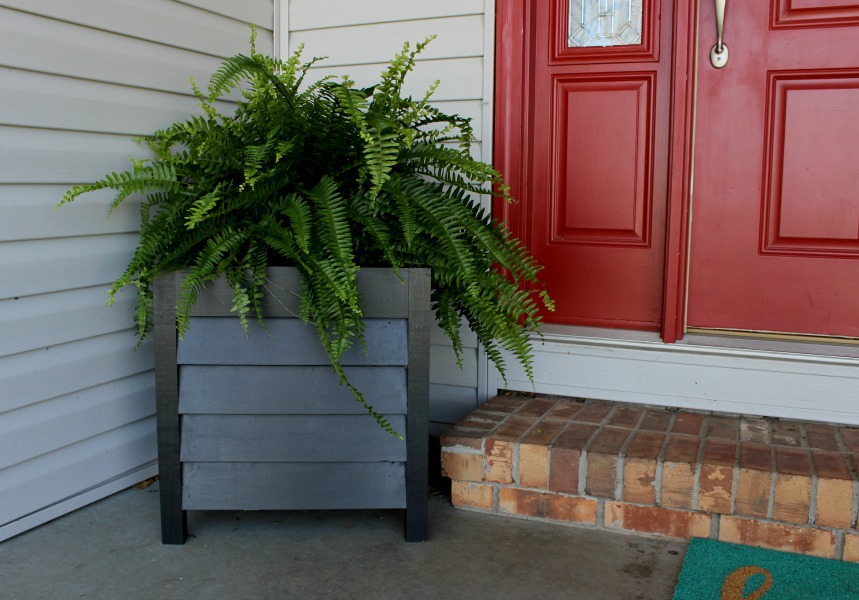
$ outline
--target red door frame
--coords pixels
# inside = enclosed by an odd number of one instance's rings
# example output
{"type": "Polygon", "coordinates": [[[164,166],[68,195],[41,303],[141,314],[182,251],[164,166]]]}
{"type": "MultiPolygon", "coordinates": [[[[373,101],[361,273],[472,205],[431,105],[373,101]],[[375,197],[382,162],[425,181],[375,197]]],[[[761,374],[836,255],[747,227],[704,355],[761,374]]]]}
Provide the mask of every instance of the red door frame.
{"type": "MultiPolygon", "coordinates": [[[[685,325],[685,304],[687,280],[688,232],[693,135],[697,2],[674,0],[674,40],[662,40],[662,52],[671,51],[674,77],[671,94],[666,237],[663,317],[661,335],[664,342],[672,343],[682,338],[685,325]]],[[[528,46],[532,39],[535,0],[497,0],[496,16],[494,146],[493,151],[495,165],[504,175],[514,196],[523,200],[513,205],[496,201],[493,213],[519,231],[525,205],[529,200],[523,191],[529,189],[526,146],[530,137],[530,104],[528,46]]]]}

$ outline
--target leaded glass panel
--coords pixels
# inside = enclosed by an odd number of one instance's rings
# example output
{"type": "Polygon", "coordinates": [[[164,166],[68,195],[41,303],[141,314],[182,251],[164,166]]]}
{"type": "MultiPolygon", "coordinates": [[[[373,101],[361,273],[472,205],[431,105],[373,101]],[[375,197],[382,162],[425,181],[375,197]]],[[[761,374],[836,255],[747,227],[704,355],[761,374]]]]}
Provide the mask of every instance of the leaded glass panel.
{"type": "Polygon", "coordinates": [[[642,0],[570,0],[568,47],[592,47],[641,44],[642,23],[642,0]]]}

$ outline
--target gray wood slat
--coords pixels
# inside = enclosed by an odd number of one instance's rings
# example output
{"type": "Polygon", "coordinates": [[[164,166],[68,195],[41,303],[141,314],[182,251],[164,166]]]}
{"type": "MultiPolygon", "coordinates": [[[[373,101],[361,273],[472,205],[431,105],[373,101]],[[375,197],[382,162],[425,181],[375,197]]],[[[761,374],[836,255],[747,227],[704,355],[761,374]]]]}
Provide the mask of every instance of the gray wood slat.
{"type": "MultiPolygon", "coordinates": [[[[405,318],[408,310],[408,283],[409,269],[401,270],[402,282],[390,269],[362,268],[358,275],[359,292],[363,295],[360,305],[365,317],[370,318],[405,318]]],[[[268,270],[267,294],[264,299],[264,317],[293,317],[299,314],[299,302],[302,280],[297,270],[291,267],[273,267],[268,270]]],[[[195,316],[236,316],[231,310],[233,305],[231,289],[223,276],[207,285],[206,293],[201,295],[191,314],[195,316]]]]}
{"type": "MultiPolygon", "coordinates": [[[[178,346],[178,364],[265,365],[331,365],[322,347],[314,326],[305,324],[300,319],[270,319],[266,321],[267,333],[254,322],[250,323],[250,336],[246,335],[235,317],[206,318],[206,317],[191,318],[190,329],[178,346]]],[[[408,357],[407,348],[407,325],[405,320],[367,319],[365,328],[366,354],[357,343],[341,359],[342,365],[406,365],[408,357]]]]}
{"type": "MultiPolygon", "coordinates": [[[[405,461],[407,452],[406,443],[383,431],[371,416],[366,415],[187,415],[182,418],[181,461],[186,462],[242,462],[249,461],[272,462],[350,462],[405,461]]],[[[386,415],[396,432],[406,435],[405,417],[401,415],[386,415]]]]}
{"type": "MultiPolygon", "coordinates": [[[[365,410],[354,398],[349,389],[341,385],[331,366],[225,366],[183,365],[180,370],[180,389],[179,412],[185,414],[364,414],[365,410]]],[[[364,396],[366,400],[377,412],[387,414],[406,414],[406,368],[396,367],[345,367],[348,379],[364,396]]]]}
{"type": "Polygon", "coordinates": [[[183,465],[184,479],[183,508],[187,510],[259,510],[405,508],[405,479],[403,463],[383,462],[379,463],[334,463],[316,464],[294,463],[187,463],[183,465]]]}

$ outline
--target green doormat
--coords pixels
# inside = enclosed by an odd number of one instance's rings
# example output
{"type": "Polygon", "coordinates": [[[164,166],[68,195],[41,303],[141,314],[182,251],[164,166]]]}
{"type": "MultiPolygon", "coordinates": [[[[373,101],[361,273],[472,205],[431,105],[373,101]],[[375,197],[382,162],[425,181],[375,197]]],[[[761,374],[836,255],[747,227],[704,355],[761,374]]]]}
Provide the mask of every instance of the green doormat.
{"type": "Polygon", "coordinates": [[[672,600],[859,600],[859,564],[725,543],[707,539],[696,538],[690,543],[672,600]]]}

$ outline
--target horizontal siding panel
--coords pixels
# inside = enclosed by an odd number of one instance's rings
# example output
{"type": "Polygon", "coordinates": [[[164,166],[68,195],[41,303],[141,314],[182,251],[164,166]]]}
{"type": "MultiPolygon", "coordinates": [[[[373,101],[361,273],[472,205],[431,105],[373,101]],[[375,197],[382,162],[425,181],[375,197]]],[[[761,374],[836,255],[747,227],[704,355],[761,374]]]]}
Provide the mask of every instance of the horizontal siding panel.
{"type": "Polygon", "coordinates": [[[193,76],[202,86],[222,63],[220,58],[161,45],[106,32],[51,20],[13,10],[0,8],[0,65],[20,69],[184,94],[190,94],[189,76],[193,76]]]}
{"type": "Polygon", "coordinates": [[[343,26],[359,24],[420,19],[430,19],[449,16],[482,14],[484,10],[484,0],[389,0],[362,0],[358,2],[344,2],[340,0],[289,0],[289,22],[291,31],[343,26]]]}
{"type": "Polygon", "coordinates": [[[0,424],[0,470],[45,454],[77,442],[139,421],[153,415],[155,407],[155,389],[154,378],[150,372],[115,381],[43,402],[3,414],[0,424]]]}
{"type": "MultiPolygon", "coordinates": [[[[406,443],[384,431],[369,414],[359,415],[186,415],[182,417],[181,462],[359,462],[404,461],[406,457],[406,443]]],[[[405,415],[384,415],[394,430],[405,435],[405,415]]]]}
{"type": "MultiPolygon", "coordinates": [[[[48,18],[179,48],[220,56],[224,56],[247,51],[250,32],[249,28],[233,19],[169,0],[75,0],[71,2],[58,2],[54,0],[3,0],[3,6],[48,18]]],[[[265,42],[260,39],[260,50],[265,49],[265,42]]]]}
{"type": "Polygon", "coordinates": [[[108,208],[116,194],[111,190],[100,190],[83,196],[72,204],[57,208],[57,204],[70,186],[62,185],[0,185],[0,238],[0,242],[125,233],[138,233],[140,220],[139,213],[140,205],[130,197],[108,215],[108,208]]]}
{"type": "Polygon", "coordinates": [[[113,171],[121,171],[131,168],[129,157],[147,158],[147,151],[125,136],[17,127],[0,126],[0,184],[63,184],[82,183],[94,181],[113,171]]]}
{"type": "MultiPolygon", "coordinates": [[[[478,348],[478,343],[477,336],[467,325],[464,320],[460,330],[464,348],[478,348]]],[[[430,330],[430,340],[432,345],[450,345],[451,343],[444,331],[436,323],[430,330]]]]}
{"type": "Polygon", "coordinates": [[[118,478],[131,471],[139,469],[155,460],[157,451],[156,444],[155,419],[152,417],[83,441],[51,453],[0,471],[0,525],[26,516],[92,488],[118,478]]]}
{"type": "MultiPolygon", "coordinates": [[[[181,364],[262,365],[292,364],[297,365],[330,365],[330,361],[323,349],[314,325],[304,324],[300,319],[270,319],[266,321],[267,332],[254,322],[250,322],[250,337],[245,334],[236,317],[217,318],[192,318],[190,329],[178,346],[177,362],[181,364]]],[[[341,365],[406,365],[407,359],[406,320],[371,319],[365,322],[366,354],[357,343],[341,357],[341,365]]]]}
{"type": "MultiPolygon", "coordinates": [[[[468,100],[481,100],[483,92],[483,58],[461,58],[427,61],[418,61],[414,71],[408,75],[404,89],[404,96],[423,96],[428,88],[437,80],[442,81],[432,97],[435,101],[468,100]]],[[[315,81],[327,76],[349,75],[360,86],[369,86],[378,83],[379,76],[386,67],[387,63],[351,66],[325,67],[314,68],[308,74],[308,81],[315,81]]]]}
{"type": "MultiPolygon", "coordinates": [[[[331,366],[305,367],[250,366],[235,367],[223,366],[187,366],[180,369],[180,413],[217,414],[366,414],[365,408],[357,402],[349,389],[341,385],[331,366]]],[[[344,371],[352,384],[363,394],[365,399],[377,412],[387,414],[397,413],[404,414],[406,410],[406,372],[404,367],[346,367],[344,371]]]]}
{"type": "Polygon", "coordinates": [[[377,463],[339,463],[317,464],[295,463],[191,463],[183,465],[183,508],[187,510],[248,510],[405,508],[405,464],[398,462],[377,463]]]}
{"type": "Polygon", "coordinates": [[[132,324],[135,297],[132,290],[126,290],[119,294],[112,307],[107,304],[107,285],[13,299],[0,300],[0,330],[3,334],[0,338],[0,357],[128,329],[132,324]]]}
{"type": "Polygon", "coordinates": [[[458,422],[477,407],[477,389],[473,386],[457,386],[438,384],[430,384],[430,422],[452,425],[458,422]]]}
{"type": "Polygon", "coordinates": [[[6,412],[116,380],[151,371],[154,366],[153,346],[149,340],[136,349],[136,340],[132,331],[126,331],[14,355],[0,359],[0,415],[1,420],[6,412]]]}
{"type": "Polygon", "coordinates": [[[195,7],[234,19],[240,22],[247,22],[252,23],[258,27],[269,31],[273,30],[273,0],[243,0],[239,3],[234,0],[176,0],[180,3],[195,7]]]}
{"type": "Polygon", "coordinates": [[[458,368],[453,348],[449,345],[432,345],[430,349],[431,364],[430,373],[430,383],[435,384],[453,385],[467,387],[476,385],[477,361],[477,349],[465,349],[462,356],[462,368],[458,368]]]}
{"type": "MultiPolygon", "coordinates": [[[[37,128],[112,133],[130,136],[147,135],[176,121],[183,121],[193,114],[202,114],[197,97],[123,86],[13,69],[0,70],[0,124],[37,128]]],[[[232,104],[222,102],[217,105],[222,112],[233,113],[232,104]]]]}
{"type": "Polygon", "coordinates": [[[362,25],[291,33],[289,42],[292,49],[303,43],[305,56],[324,56],[328,57],[322,64],[327,67],[361,64],[386,63],[401,51],[404,43],[408,41],[413,49],[416,43],[432,35],[438,35],[419,55],[422,60],[483,56],[483,15],[451,18],[431,19],[362,25]]]}
{"type": "Polygon", "coordinates": [[[119,234],[102,236],[33,241],[11,242],[0,244],[0,272],[3,276],[0,280],[0,300],[49,293],[68,289],[109,285],[122,274],[132,255],[137,239],[137,234],[119,234]]]}

